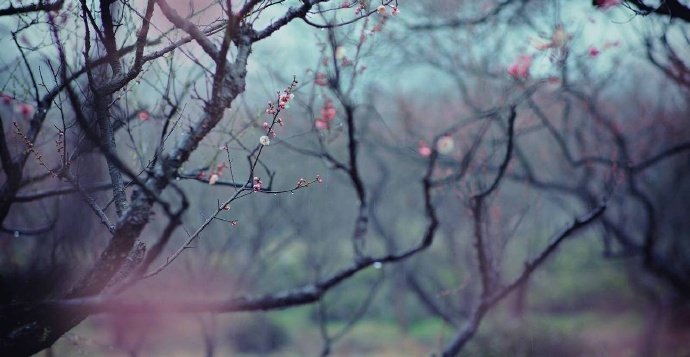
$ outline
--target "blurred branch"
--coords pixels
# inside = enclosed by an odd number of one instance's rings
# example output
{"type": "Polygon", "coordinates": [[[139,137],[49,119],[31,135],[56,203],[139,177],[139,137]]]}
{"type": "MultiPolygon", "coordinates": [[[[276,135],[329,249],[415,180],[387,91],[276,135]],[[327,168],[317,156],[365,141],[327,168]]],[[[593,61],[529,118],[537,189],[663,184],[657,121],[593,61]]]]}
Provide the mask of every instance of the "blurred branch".
{"type": "Polygon", "coordinates": [[[678,0],[662,0],[657,7],[648,5],[642,0],[626,0],[626,2],[639,10],[634,10],[637,14],[645,16],[651,14],[662,15],[682,20],[686,22],[690,22],[690,8],[683,4],[678,0]]]}
{"type": "Polygon", "coordinates": [[[522,273],[511,283],[498,289],[490,294],[482,297],[480,302],[475,308],[461,330],[457,333],[443,351],[442,356],[447,357],[457,356],[464,346],[474,335],[478,329],[485,314],[491,310],[491,308],[507,296],[518,287],[526,282],[534,271],[540,267],[556,250],[562,242],[575,233],[593,223],[605,210],[607,204],[604,203],[580,218],[576,219],[554,235],[549,244],[534,258],[526,263],[522,273]]]}
{"type": "Polygon", "coordinates": [[[10,5],[4,8],[0,9],[0,16],[19,15],[34,12],[44,12],[57,11],[61,9],[65,0],[48,1],[44,0],[38,0],[36,3],[24,5],[21,5],[17,7],[12,4],[10,0],[10,5]]]}

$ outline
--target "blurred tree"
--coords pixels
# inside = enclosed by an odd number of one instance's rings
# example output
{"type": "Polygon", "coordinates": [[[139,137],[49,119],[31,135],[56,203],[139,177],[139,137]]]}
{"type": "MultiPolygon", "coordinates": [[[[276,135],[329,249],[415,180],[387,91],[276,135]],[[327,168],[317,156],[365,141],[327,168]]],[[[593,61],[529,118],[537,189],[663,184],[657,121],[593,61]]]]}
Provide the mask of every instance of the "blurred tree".
{"type": "MultiPolygon", "coordinates": [[[[155,0],[82,2],[38,1],[0,6],[2,57],[0,157],[4,180],[0,189],[0,355],[29,355],[47,348],[89,316],[100,313],[116,314],[111,327],[116,343],[134,354],[143,348],[145,334],[127,330],[129,316],[178,312],[212,314],[199,319],[207,356],[217,351],[215,314],[275,310],[313,303],[324,356],[372,309],[377,296],[387,293],[398,322],[405,330],[420,311],[408,311],[408,293],[429,313],[457,331],[440,354],[456,356],[476,334],[485,316],[515,290],[524,306],[530,279],[567,240],[585,230],[602,240],[605,257],[631,257],[631,279],[658,301],[686,301],[690,293],[690,253],[684,216],[690,135],[686,121],[688,85],[688,9],[682,2],[602,1],[579,3],[533,0],[399,2],[301,0],[191,1],[155,0]],[[647,58],[617,54],[621,41],[587,35],[597,13],[620,10],[628,14],[658,14],[641,31],[647,58]],[[298,77],[286,69],[303,60],[289,50],[312,44],[309,59],[315,63],[298,77]],[[260,58],[268,58],[272,78],[259,76],[260,58]],[[413,73],[416,68],[429,68],[441,78],[413,73]],[[667,77],[675,86],[657,91],[651,83],[669,84],[667,77]],[[407,83],[423,83],[410,94],[403,90],[407,83]],[[325,185],[319,173],[326,168],[331,174],[325,185]],[[406,12],[417,15],[413,22],[402,18],[406,12]],[[329,323],[334,319],[344,322],[335,330],[329,323]]],[[[266,353],[283,345],[285,332],[262,315],[230,336],[241,350],[266,353]]],[[[147,319],[146,329],[159,328],[163,320],[147,319]]]]}

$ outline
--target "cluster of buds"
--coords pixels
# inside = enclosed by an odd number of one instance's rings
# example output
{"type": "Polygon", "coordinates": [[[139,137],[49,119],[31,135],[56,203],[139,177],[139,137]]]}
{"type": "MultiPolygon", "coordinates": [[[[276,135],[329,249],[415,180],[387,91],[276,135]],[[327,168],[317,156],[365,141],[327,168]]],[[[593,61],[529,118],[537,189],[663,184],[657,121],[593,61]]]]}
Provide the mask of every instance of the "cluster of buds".
{"type": "MultiPolygon", "coordinates": [[[[377,13],[380,15],[387,15],[387,10],[386,6],[382,4],[383,5],[378,6],[377,9],[377,13]]],[[[396,16],[400,14],[400,12],[397,6],[398,5],[390,5],[391,9],[391,14],[392,16],[396,16]]]]}
{"type": "Polygon", "coordinates": [[[370,31],[370,35],[374,35],[375,33],[380,32],[383,30],[383,26],[384,26],[387,20],[387,17],[381,17],[379,21],[374,25],[370,31]]]}
{"type": "Polygon", "coordinates": [[[301,178],[297,181],[296,188],[303,188],[308,186],[313,183],[321,183],[324,181],[323,180],[320,175],[317,174],[314,180],[310,181],[308,181],[304,178],[301,178]]]}
{"type": "Polygon", "coordinates": [[[43,159],[43,156],[39,153],[35,147],[34,143],[24,134],[17,122],[13,122],[17,135],[25,142],[26,148],[29,153],[32,153],[40,165],[46,169],[51,175],[56,178],[59,176],[58,173],[49,168],[43,159]]]}
{"type": "Polygon", "coordinates": [[[58,130],[58,136],[55,142],[57,148],[57,152],[60,153],[62,153],[65,147],[64,136],[64,131],[62,130],[58,130]]]}
{"type": "MultiPolygon", "coordinates": [[[[267,138],[275,138],[278,134],[273,130],[271,126],[268,122],[264,122],[262,125],[263,130],[267,133],[266,134],[267,138]]],[[[284,122],[282,118],[277,118],[276,121],[280,126],[284,126],[284,122]]],[[[268,145],[263,143],[262,143],[262,145],[268,145]]]]}
{"type": "Polygon", "coordinates": [[[329,98],[325,103],[321,110],[321,116],[315,120],[315,125],[317,129],[330,129],[331,122],[335,119],[336,115],[336,109],[331,100],[329,98]]]}
{"type": "Polygon", "coordinates": [[[270,144],[270,138],[276,138],[277,134],[273,129],[273,127],[276,123],[284,127],[284,122],[282,118],[277,117],[277,114],[282,110],[286,109],[290,101],[294,98],[294,94],[292,92],[298,83],[296,79],[293,78],[292,82],[286,89],[281,92],[278,92],[278,98],[277,105],[269,101],[266,111],[266,113],[273,116],[273,123],[263,122],[262,127],[266,134],[260,137],[259,140],[260,144],[265,146],[270,144]]]}
{"type": "MultiPolygon", "coordinates": [[[[357,5],[354,9],[355,15],[363,15],[365,12],[367,5],[365,1],[366,0],[359,0],[357,5]]],[[[348,7],[350,6],[348,2],[348,7]]]]}
{"type": "Polygon", "coordinates": [[[291,83],[282,93],[278,93],[279,95],[278,106],[281,110],[286,108],[290,100],[294,98],[294,94],[292,92],[298,83],[294,77],[291,83]]]}
{"type": "Polygon", "coordinates": [[[266,114],[273,115],[277,114],[278,110],[275,106],[273,102],[268,102],[266,111],[266,114]]]}
{"type": "Polygon", "coordinates": [[[262,185],[263,183],[259,177],[254,177],[253,179],[253,183],[252,188],[254,192],[257,192],[261,190],[262,189],[262,185]]]}
{"type": "Polygon", "coordinates": [[[294,98],[294,94],[290,93],[286,90],[284,93],[279,96],[279,101],[278,105],[280,109],[285,109],[287,105],[292,98],[294,98]]]}

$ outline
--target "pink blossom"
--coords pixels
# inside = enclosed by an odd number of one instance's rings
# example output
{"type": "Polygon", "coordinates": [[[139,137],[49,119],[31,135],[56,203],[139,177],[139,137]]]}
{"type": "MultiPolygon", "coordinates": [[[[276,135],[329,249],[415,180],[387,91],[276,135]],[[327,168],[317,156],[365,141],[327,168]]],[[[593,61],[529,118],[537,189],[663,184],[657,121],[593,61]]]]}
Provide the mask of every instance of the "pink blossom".
{"type": "Polygon", "coordinates": [[[216,184],[219,179],[220,178],[218,174],[212,174],[209,179],[208,183],[210,184],[208,185],[212,185],[216,184]]]}
{"type": "Polygon", "coordinates": [[[396,16],[400,14],[400,11],[398,7],[397,6],[393,6],[392,9],[392,16],[396,16]]]}
{"type": "Polygon", "coordinates": [[[431,149],[425,141],[421,140],[418,144],[418,153],[423,157],[427,157],[431,155],[432,151],[431,149]]]}
{"type": "Polygon", "coordinates": [[[224,168],[228,167],[226,166],[228,165],[224,162],[220,162],[222,163],[218,163],[216,167],[215,173],[219,174],[217,175],[222,175],[223,173],[224,168]]]}
{"type": "Polygon", "coordinates": [[[532,57],[529,55],[520,55],[508,68],[508,74],[512,76],[513,78],[518,79],[525,79],[529,77],[529,73],[530,67],[532,63],[532,57]]]}
{"type": "Polygon", "coordinates": [[[623,1],[619,0],[594,0],[594,5],[599,8],[602,9],[607,9],[618,5],[623,1]]]}
{"type": "Polygon", "coordinates": [[[347,0],[346,0],[342,2],[340,6],[342,8],[349,8],[351,5],[349,1],[347,0]]]}
{"type": "Polygon", "coordinates": [[[335,107],[329,99],[324,105],[324,106],[321,111],[321,115],[324,120],[327,121],[331,121],[335,118],[336,114],[336,110],[335,107]]]}
{"type": "Polygon", "coordinates": [[[287,91],[284,92],[284,93],[280,95],[279,100],[279,105],[280,109],[285,109],[289,101],[293,98],[294,98],[294,94],[291,93],[287,91]]]}
{"type": "Polygon", "coordinates": [[[318,174],[317,173],[315,180],[317,181],[315,182],[322,183],[323,183],[323,181],[322,177],[318,174]]]}
{"type": "Polygon", "coordinates": [[[34,108],[32,105],[25,103],[21,103],[16,107],[16,111],[25,118],[28,118],[32,116],[34,112],[34,108]]]}
{"type": "Polygon", "coordinates": [[[336,108],[330,100],[327,100],[321,110],[321,116],[315,120],[315,125],[317,129],[330,129],[330,123],[335,119],[336,115],[336,108]]]}
{"type": "Polygon", "coordinates": [[[12,103],[13,97],[8,94],[4,93],[3,92],[0,96],[4,105],[9,105],[12,103]]]}
{"type": "Polygon", "coordinates": [[[257,192],[261,190],[262,188],[262,182],[260,178],[258,177],[254,177],[253,180],[253,185],[252,187],[255,192],[257,192]]]}
{"type": "Polygon", "coordinates": [[[600,54],[600,50],[593,46],[592,46],[588,49],[588,53],[590,57],[596,57],[600,54]]]}
{"type": "Polygon", "coordinates": [[[386,13],[386,7],[383,5],[381,5],[377,7],[377,10],[378,14],[383,15],[387,14],[386,13]]]}
{"type": "Polygon", "coordinates": [[[137,114],[137,118],[141,121],[146,121],[150,118],[150,114],[147,111],[143,110],[137,114]]]}
{"type": "Polygon", "coordinates": [[[330,129],[330,123],[327,122],[320,118],[317,118],[315,121],[315,127],[320,130],[330,129]]]}
{"type": "Polygon", "coordinates": [[[272,115],[277,113],[277,111],[272,102],[270,102],[267,104],[267,108],[265,111],[266,114],[272,115]]]}
{"type": "Polygon", "coordinates": [[[359,15],[364,11],[364,7],[360,4],[358,5],[354,8],[355,15],[359,15]]]}
{"type": "Polygon", "coordinates": [[[315,76],[315,84],[321,86],[325,86],[327,85],[327,81],[326,74],[321,72],[317,72],[315,76]]]}

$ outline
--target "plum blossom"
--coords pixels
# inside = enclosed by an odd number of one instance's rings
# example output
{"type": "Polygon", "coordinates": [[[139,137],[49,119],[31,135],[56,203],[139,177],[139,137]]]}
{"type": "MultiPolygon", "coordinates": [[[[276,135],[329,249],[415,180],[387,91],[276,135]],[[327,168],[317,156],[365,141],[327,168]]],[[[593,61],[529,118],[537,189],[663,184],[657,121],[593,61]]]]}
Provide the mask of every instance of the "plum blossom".
{"type": "Polygon", "coordinates": [[[270,138],[268,136],[264,135],[259,138],[260,145],[266,146],[270,145],[270,138]]]}
{"type": "Polygon", "coordinates": [[[364,7],[360,2],[354,9],[355,14],[358,15],[359,15],[364,12],[364,7]]]}
{"type": "Polygon", "coordinates": [[[150,114],[146,111],[144,109],[137,114],[137,119],[141,121],[146,121],[150,118],[150,114]]]}
{"type": "Polygon", "coordinates": [[[343,59],[346,55],[346,51],[344,47],[342,46],[338,46],[335,51],[335,58],[339,60],[343,59]]]}
{"type": "Polygon", "coordinates": [[[588,50],[588,55],[591,57],[596,57],[600,54],[600,50],[594,46],[591,46],[588,50]]]}
{"type": "Polygon", "coordinates": [[[427,157],[431,155],[432,151],[431,149],[426,142],[427,141],[421,140],[420,140],[418,144],[418,153],[423,157],[427,157]]]}
{"type": "Polygon", "coordinates": [[[532,56],[528,55],[519,55],[513,63],[509,65],[507,71],[509,75],[516,79],[525,79],[529,77],[529,73],[530,67],[532,63],[532,56]]]}
{"type": "Polygon", "coordinates": [[[454,148],[454,141],[452,137],[448,135],[447,135],[440,137],[437,143],[436,147],[438,151],[438,152],[442,154],[448,154],[452,152],[454,148]]]}
{"type": "Polygon", "coordinates": [[[315,75],[315,79],[314,83],[319,86],[325,86],[327,85],[327,81],[326,74],[322,72],[317,72],[315,75]]]}
{"type": "Polygon", "coordinates": [[[17,113],[18,113],[25,118],[28,118],[32,116],[34,112],[34,108],[32,105],[25,103],[20,103],[15,109],[17,113]]]}
{"type": "Polygon", "coordinates": [[[594,0],[594,4],[597,8],[602,9],[606,9],[617,6],[618,5],[623,1],[620,0],[594,0]]]}
{"type": "Polygon", "coordinates": [[[392,16],[396,16],[400,14],[400,11],[398,7],[397,6],[393,6],[392,9],[392,13],[391,11],[392,16]]]}
{"type": "Polygon", "coordinates": [[[5,93],[1,93],[0,96],[1,100],[4,105],[9,105],[12,103],[13,97],[10,95],[5,93]]]}
{"type": "Polygon", "coordinates": [[[219,175],[214,173],[214,174],[211,175],[208,182],[210,186],[216,184],[220,177],[219,175]]]}
{"type": "Polygon", "coordinates": [[[317,118],[315,122],[315,127],[320,130],[322,130],[329,129],[329,123],[325,121],[320,118],[317,118]]]}
{"type": "Polygon", "coordinates": [[[281,109],[285,109],[287,106],[290,100],[294,98],[294,94],[291,93],[287,91],[284,92],[284,93],[280,95],[279,100],[279,108],[281,109]]]}
{"type": "Polygon", "coordinates": [[[335,119],[336,115],[336,109],[331,100],[327,100],[321,110],[321,116],[315,120],[315,125],[317,129],[330,129],[330,123],[335,119]]]}
{"type": "Polygon", "coordinates": [[[252,188],[254,192],[257,192],[261,190],[262,188],[262,184],[263,184],[260,178],[258,177],[254,177],[253,179],[253,183],[252,188]]]}
{"type": "Polygon", "coordinates": [[[387,14],[386,13],[386,7],[383,5],[381,5],[377,7],[377,10],[378,14],[383,15],[387,14]]]}

